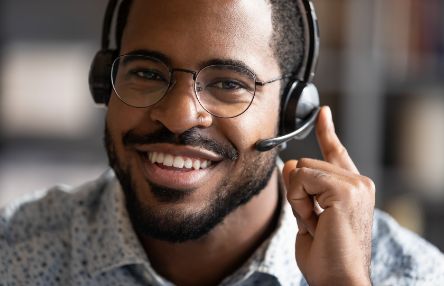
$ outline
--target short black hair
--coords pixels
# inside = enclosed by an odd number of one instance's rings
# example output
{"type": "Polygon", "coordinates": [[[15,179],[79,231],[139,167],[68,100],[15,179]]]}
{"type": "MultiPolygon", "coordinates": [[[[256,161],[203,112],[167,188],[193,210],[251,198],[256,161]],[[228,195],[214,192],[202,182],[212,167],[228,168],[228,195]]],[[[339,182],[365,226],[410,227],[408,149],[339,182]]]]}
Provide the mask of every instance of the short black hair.
{"type": "Polygon", "coordinates": [[[298,74],[304,60],[305,47],[304,26],[301,11],[298,4],[301,0],[267,0],[271,6],[272,14],[272,18],[273,32],[271,44],[275,55],[277,58],[282,73],[287,74],[291,73],[298,74]]]}
{"type": "MultiPolygon", "coordinates": [[[[299,4],[300,0],[265,0],[270,4],[272,12],[272,18],[273,32],[271,44],[276,57],[278,58],[278,63],[282,74],[298,74],[304,59],[305,45],[303,21],[299,4]]],[[[117,49],[120,50],[121,46],[122,37],[133,0],[123,0],[120,5],[117,18],[115,39],[117,49]]]]}

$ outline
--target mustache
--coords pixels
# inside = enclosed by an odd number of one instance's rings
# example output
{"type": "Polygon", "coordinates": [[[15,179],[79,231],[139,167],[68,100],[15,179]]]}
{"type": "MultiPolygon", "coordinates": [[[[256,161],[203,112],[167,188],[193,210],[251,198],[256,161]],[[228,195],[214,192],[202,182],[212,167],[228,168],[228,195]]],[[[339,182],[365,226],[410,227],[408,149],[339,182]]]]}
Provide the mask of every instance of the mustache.
{"type": "Polygon", "coordinates": [[[240,156],[236,148],[230,144],[223,144],[202,135],[197,127],[194,127],[178,135],[173,133],[165,127],[162,128],[152,133],[143,135],[137,134],[132,130],[128,131],[123,137],[123,143],[126,147],[131,145],[140,144],[155,144],[164,143],[178,145],[184,145],[202,148],[213,152],[227,159],[234,161],[240,156]]]}

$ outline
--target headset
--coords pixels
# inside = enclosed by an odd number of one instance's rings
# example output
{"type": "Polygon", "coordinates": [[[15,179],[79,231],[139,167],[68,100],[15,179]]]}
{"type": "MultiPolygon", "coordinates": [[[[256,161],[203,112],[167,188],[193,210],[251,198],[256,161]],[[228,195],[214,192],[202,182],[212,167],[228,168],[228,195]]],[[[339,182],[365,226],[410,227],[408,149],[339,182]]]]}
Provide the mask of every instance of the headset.
{"type": "MultiPolygon", "coordinates": [[[[313,3],[309,0],[298,0],[303,22],[305,37],[305,51],[303,63],[303,67],[298,75],[290,79],[284,90],[281,101],[281,106],[279,132],[280,136],[272,138],[260,140],[255,144],[256,150],[262,152],[268,151],[278,146],[285,148],[286,142],[292,139],[301,140],[308,136],[314,126],[320,110],[320,105],[319,94],[316,87],[312,82],[315,75],[319,55],[320,41],[320,36],[318,23],[313,3]]],[[[118,50],[110,48],[110,33],[114,16],[117,10],[119,0],[110,0],[106,9],[102,33],[101,48],[95,56],[91,65],[89,76],[89,85],[91,93],[96,104],[108,104],[112,92],[112,85],[110,75],[113,61],[118,57],[118,50]]]]}

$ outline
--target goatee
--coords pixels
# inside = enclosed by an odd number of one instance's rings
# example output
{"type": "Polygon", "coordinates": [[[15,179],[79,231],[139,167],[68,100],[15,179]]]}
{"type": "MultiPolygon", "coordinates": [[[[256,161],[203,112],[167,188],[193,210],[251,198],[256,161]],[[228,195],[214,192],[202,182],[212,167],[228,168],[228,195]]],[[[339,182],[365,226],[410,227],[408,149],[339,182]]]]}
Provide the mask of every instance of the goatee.
{"type": "MultiPolygon", "coordinates": [[[[277,155],[277,151],[273,150],[265,153],[260,153],[253,157],[250,162],[245,162],[241,174],[235,177],[226,176],[211,193],[210,199],[198,210],[191,212],[180,211],[175,208],[167,208],[168,204],[173,204],[181,202],[195,190],[175,190],[147,182],[146,190],[140,190],[141,186],[135,182],[130,169],[118,155],[115,149],[115,143],[118,138],[112,138],[108,126],[106,126],[104,140],[109,161],[109,165],[113,168],[125,194],[127,209],[135,231],[140,235],[146,236],[165,241],[178,243],[198,239],[206,235],[216,226],[223,221],[226,216],[239,207],[247,203],[265,187],[270,179],[274,169],[277,155]],[[150,191],[157,200],[152,202],[141,201],[137,193],[150,191]],[[167,207],[158,207],[159,203],[167,207]]],[[[164,143],[195,146],[215,152],[228,160],[236,160],[239,156],[237,150],[231,145],[224,145],[200,134],[198,128],[193,128],[178,136],[164,128],[154,133],[141,136],[130,131],[123,136],[122,143],[126,146],[133,144],[147,144],[164,143]]]]}

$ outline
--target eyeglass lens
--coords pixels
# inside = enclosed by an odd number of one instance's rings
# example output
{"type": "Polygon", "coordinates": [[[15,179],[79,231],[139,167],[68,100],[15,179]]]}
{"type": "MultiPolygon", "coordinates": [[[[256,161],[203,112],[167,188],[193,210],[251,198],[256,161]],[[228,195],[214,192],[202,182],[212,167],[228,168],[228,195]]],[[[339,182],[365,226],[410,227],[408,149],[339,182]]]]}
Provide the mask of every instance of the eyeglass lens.
{"type": "MultiPolygon", "coordinates": [[[[252,72],[241,67],[230,65],[211,65],[204,68],[197,73],[195,83],[195,93],[199,102],[204,109],[215,116],[222,117],[234,117],[239,115],[246,111],[251,104],[255,95],[256,81],[255,76],[252,72]]],[[[171,85],[173,70],[169,68],[166,64],[154,58],[138,55],[124,55],[118,57],[114,62],[112,68],[112,81],[113,87],[118,97],[125,103],[134,107],[146,107],[154,105],[166,95],[171,85]]]]}

